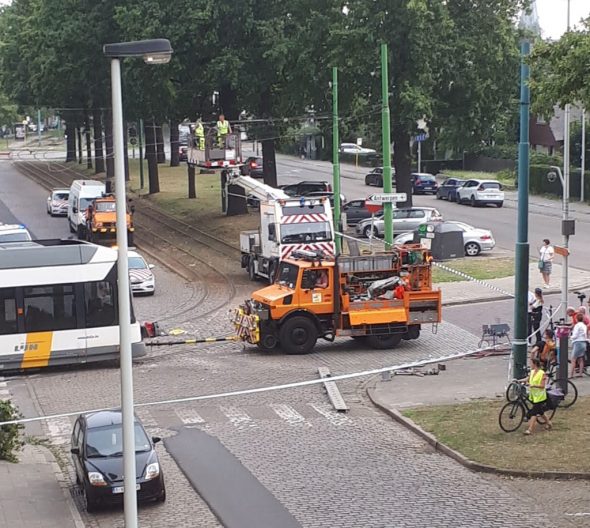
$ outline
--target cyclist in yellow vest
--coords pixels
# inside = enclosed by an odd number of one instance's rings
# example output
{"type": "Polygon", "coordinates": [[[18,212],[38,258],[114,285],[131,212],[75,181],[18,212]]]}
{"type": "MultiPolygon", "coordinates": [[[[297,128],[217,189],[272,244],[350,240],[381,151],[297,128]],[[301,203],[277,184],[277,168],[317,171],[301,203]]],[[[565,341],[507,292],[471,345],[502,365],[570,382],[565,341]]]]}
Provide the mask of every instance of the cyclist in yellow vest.
{"type": "Polygon", "coordinates": [[[225,137],[232,132],[230,122],[226,121],[224,115],[220,114],[216,125],[217,131],[217,137],[218,145],[223,149],[225,142],[225,137]]]}
{"type": "Polygon", "coordinates": [[[529,393],[529,399],[533,404],[531,409],[528,413],[529,425],[523,434],[531,435],[534,431],[538,416],[543,416],[545,423],[545,428],[548,430],[552,428],[552,424],[548,417],[544,414],[547,407],[547,396],[546,385],[548,377],[546,373],[541,368],[541,364],[540,360],[536,358],[531,358],[531,371],[528,377],[529,393]]]}
{"type": "Polygon", "coordinates": [[[194,133],[196,140],[196,145],[198,149],[203,150],[205,149],[205,137],[204,128],[202,123],[200,119],[198,119],[196,124],[195,126],[194,133]]]}

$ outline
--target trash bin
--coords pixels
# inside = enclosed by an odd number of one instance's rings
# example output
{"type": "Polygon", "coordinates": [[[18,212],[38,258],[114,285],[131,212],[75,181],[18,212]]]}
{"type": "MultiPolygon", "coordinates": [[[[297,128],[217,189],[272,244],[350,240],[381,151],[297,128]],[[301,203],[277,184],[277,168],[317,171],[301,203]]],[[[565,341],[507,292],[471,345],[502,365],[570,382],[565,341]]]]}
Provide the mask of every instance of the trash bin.
{"type": "Polygon", "coordinates": [[[453,223],[439,222],[432,222],[421,225],[418,230],[414,232],[414,242],[419,243],[431,250],[433,258],[438,261],[442,261],[457,258],[461,258],[465,256],[463,237],[463,233],[459,227],[453,223]]]}

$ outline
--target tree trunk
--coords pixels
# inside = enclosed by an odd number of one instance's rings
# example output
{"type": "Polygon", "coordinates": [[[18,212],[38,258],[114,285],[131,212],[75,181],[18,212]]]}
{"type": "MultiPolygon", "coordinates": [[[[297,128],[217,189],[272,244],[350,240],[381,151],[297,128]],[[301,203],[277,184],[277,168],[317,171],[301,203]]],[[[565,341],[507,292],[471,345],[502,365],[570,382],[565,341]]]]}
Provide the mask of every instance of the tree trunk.
{"type": "Polygon", "coordinates": [[[175,119],[170,122],[170,143],[171,149],[170,162],[170,166],[173,167],[179,166],[180,163],[179,158],[179,130],[178,123],[175,119]]]}
{"type": "Polygon", "coordinates": [[[105,167],[103,151],[102,122],[101,118],[101,114],[99,110],[95,108],[93,111],[93,120],[94,142],[95,168],[95,174],[103,173],[105,171],[105,167]]]}
{"type": "Polygon", "coordinates": [[[114,160],[113,143],[112,112],[111,110],[107,110],[105,118],[105,136],[106,158],[106,176],[108,180],[114,178],[114,160]]]}
{"type": "Polygon", "coordinates": [[[163,128],[161,125],[156,127],[156,135],[157,157],[157,164],[161,164],[166,162],[166,158],[164,149],[163,128]]]}
{"type": "Polygon", "coordinates": [[[83,149],[82,138],[81,127],[77,125],[76,130],[77,139],[78,155],[78,163],[82,165],[83,159],[83,149]]]}
{"type": "Polygon", "coordinates": [[[156,138],[154,122],[146,121],[144,127],[146,146],[146,156],[148,163],[148,172],[149,194],[154,194],[160,192],[158,168],[157,159],[156,138]]]}
{"type": "Polygon", "coordinates": [[[124,161],[124,173],[125,181],[130,181],[129,166],[128,141],[128,127],[126,123],[125,124],[123,133],[124,137],[124,143],[123,141],[124,147],[123,151],[124,161]]]}
{"type": "Polygon", "coordinates": [[[194,199],[197,197],[196,192],[196,186],[195,169],[194,165],[187,164],[188,172],[188,199],[194,199]]]}
{"type": "Polygon", "coordinates": [[[70,121],[66,121],[65,133],[67,137],[66,142],[66,149],[67,147],[66,156],[66,162],[76,162],[76,132],[75,125],[70,121]]]}
{"type": "Polygon", "coordinates": [[[265,183],[273,187],[277,187],[277,176],[276,165],[275,146],[274,139],[264,139],[262,142],[263,170],[264,178],[264,183],[265,183]]]}
{"type": "Polygon", "coordinates": [[[86,152],[87,162],[87,169],[92,169],[93,166],[92,161],[92,151],[91,140],[90,119],[88,113],[85,113],[84,129],[85,131],[86,152]]]}
{"type": "Polygon", "coordinates": [[[393,126],[392,131],[392,138],[394,142],[394,154],[393,158],[395,171],[396,189],[397,192],[402,192],[407,194],[407,201],[397,203],[396,207],[412,207],[413,202],[412,197],[411,168],[411,160],[410,137],[404,127],[400,126],[393,126]]]}

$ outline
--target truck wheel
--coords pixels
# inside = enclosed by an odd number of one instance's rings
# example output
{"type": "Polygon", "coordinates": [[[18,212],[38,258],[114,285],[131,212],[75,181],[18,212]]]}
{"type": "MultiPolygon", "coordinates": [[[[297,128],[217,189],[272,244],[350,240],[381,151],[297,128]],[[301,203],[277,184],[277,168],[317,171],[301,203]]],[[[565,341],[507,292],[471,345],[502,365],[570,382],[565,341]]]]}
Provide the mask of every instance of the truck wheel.
{"type": "Polygon", "coordinates": [[[251,281],[255,281],[256,279],[255,266],[254,259],[250,258],[248,265],[248,274],[249,278],[251,281]]]}
{"type": "Polygon", "coordinates": [[[394,348],[400,343],[402,338],[402,334],[391,334],[389,335],[372,335],[368,336],[367,341],[368,345],[375,349],[379,349],[381,350],[385,349],[394,348]]]}
{"type": "Polygon", "coordinates": [[[317,341],[318,332],[314,323],[308,317],[300,316],[295,316],[285,322],[282,326],[280,330],[279,336],[281,347],[287,354],[305,354],[310,352],[314,347],[317,341]]]}
{"type": "Polygon", "coordinates": [[[403,339],[406,340],[411,340],[418,339],[420,335],[420,325],[410,325],[408,328],[407,332],[403,335],[403,339]]]}
{"type": "Polygon", "coordinates": [[[260,340],[257,345],[260,350],[264,352],[272,352],[278,346],[278,341],[277,337],[273,334],[262,334],[260,340]]]}
{"type": "Polygon", "coordinates": [[[134,245],[134,233],[132,232],[128,232],[128,247],[133,247],[134,245]]]}
{"type": "Polygon", "coordinates": [[[86,231],[85,226],[81,225],[79,225],[77,229],[77,237],[79,240],[83,240],[85,239],[86,231]]]}

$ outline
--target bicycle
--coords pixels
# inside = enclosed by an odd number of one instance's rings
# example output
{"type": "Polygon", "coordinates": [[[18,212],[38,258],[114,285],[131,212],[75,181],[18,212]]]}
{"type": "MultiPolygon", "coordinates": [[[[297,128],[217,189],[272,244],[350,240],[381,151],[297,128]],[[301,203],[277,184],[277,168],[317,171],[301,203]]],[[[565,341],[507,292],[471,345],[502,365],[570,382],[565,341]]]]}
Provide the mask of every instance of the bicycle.
{"type": "MultiPolygon", "coordinates": [[[[528,417],[528,414],[532,408],[533,404],[528,398],[526,387],[523,383],[515,382],[511,382],[515,385],[513,389],[517,394],[517,398],[505,404],[502,408],[499,414],[499,425],[502,430],[507,433],[516,431],[528,417]]],[[[545,412],[545,416],[537,416],[537,420],[540,425],[546,425],[546,419],[552,420],[558,405],[554,405],[545,412]]]]}
{"type": "MultiPolygon", "coordinates": [[[[572,381],[568,379],[567,384],[568,388],[567,393],[561,401],[560,399],[558,406],[565,409],[570,407],[577,401],[578,395],[578,390],[576,386],[572,381]]],[[[505,395],[508,402],[513,402],[517,400],[520,392],[521,383],[514,379],[507,387],[505,395]]],[[[554,379],[557,373],[557,365],[551,365],[547,371],[548,380],[547,389],[549,390],[554,387],[559,387],[561,380],[557,379],[554,379]]],[[[531,369],[526,369],[527,377],[531,369]]]]}

